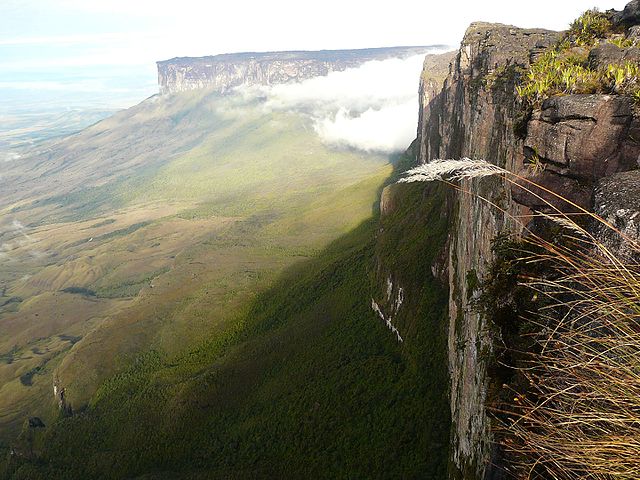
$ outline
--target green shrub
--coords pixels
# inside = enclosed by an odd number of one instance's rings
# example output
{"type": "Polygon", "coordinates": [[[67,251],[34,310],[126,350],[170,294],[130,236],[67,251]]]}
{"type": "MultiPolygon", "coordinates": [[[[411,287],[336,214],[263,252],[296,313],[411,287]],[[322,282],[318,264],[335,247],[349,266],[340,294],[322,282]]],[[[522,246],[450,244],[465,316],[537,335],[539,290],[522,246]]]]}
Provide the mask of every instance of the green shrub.
{"type": "MultiPolygon", "coordinates": [[[[622,64],[610,64],[605,68],[593,69],[588,62],[589,50],[600,41],[613,33],[613,27],[606,15],[595,10],[589,10],[571,24],[571,28],[558,44],[536,60],[524,74],[516,88],[518,96],[530,107],[538,107],[546,99],[555,95],[574,94],[592,94],[601,93],[631,95],[638,104],[640,84],[639,77],[640,69],[637,63],[628,61],[622,64]]],[[[633,43],[621,36],[611,36],[607,41],[621,48],[626,48],[633,43]]]]}
{"type": "Polygon", "coordinates": [[[582,46],[591,46],[599,39],[605,38],[607,34],[613,32],[613,26],[611,22],[604,13],[600,12],[596,9],[588,10],[584,13],[572,23],[566,37],[575,45],[582,46]]]}

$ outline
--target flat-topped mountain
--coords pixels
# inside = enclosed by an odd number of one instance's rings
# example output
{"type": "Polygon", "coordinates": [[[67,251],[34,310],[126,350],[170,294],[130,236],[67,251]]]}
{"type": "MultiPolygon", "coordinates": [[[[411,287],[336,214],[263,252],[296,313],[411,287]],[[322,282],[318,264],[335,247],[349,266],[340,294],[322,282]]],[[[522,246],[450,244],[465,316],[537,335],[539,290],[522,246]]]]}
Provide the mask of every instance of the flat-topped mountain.
{"type": "Polygon", "coordinates": [[[409,46],[347,50],[297,51],[279,52],[251,52],[226,54],[202,57],[181,57],[158,62],[158,80],[161,94],[204,88],[212,88],[221,93],[240,85],[272,85],[299,81],[318,76],[323,76],[333,71],[342,71],[348,68],[357,67],[368,61],[395,58],[405,58],[415,55],[421,55],[433,50],[445,48],[442,44],[432,46],[409,46]]]}

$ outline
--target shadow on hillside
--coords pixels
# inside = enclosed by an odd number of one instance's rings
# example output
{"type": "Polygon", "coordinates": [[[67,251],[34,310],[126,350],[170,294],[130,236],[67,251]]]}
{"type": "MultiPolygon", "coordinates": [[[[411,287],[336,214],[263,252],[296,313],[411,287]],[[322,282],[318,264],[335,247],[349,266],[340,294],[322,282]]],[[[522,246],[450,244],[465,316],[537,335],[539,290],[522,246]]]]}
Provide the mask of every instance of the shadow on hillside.
{"type": "MultiPolygon", "coordinates": [[[[428,278],[421,278],[432,255],[416,255],[431,239],[423,222],[432,222],[437,209],[415,207],[424,201],[424,186],[407,188],[406,223],[403,217],[384,226],[392,236],[394,255],[406,255],[406,265],[393,258],[397,265],[418,276],[406,302],[407,316],[412,318],[411,342],[399,344],[371,309],[371,297],[379,288],[374,265],[378,249],[379,218],[377,205],[373,216],[323,249],[316,257],[291,265],[239,315],[233,326],[171,361],[154,351],[141,355],[126,371],[105,382],[90,408],[80,415],[59,420],[41,439],[22,437],[40,449],[37,462],[24,458],[12,461],[10,478],[186,478],[446,478],[449,426],[444,335],[440,335],[446,295],[428,278]]],[[[394,157],[394,173],[379,187],[379,193],[413,162],[410,154],[394,157]]]]}

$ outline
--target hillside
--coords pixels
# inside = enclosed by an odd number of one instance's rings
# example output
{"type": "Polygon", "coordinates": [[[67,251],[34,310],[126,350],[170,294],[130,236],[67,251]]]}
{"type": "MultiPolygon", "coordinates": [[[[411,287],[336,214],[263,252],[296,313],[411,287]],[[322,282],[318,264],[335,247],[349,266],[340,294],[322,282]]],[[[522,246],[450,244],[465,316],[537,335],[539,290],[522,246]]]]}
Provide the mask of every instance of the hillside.
{"type": "MultiPolygon", "coordinates": [[[[369,219],[310,260],[284,272],[275,284],[233,317],[226,327],[194,348],[174,357],[152,350],[100,387],[86,412],[58,421],[48,432],[23,433],[22,448],[40,450],[42,464],[13,464],[15,478],[260,478],[312,476],[316,478],[389,477],[417,477],[442,478],[447,468],[448,419],[446,402],[445,339],[442,324],[446,295],[432,278],[408,292],[407,313],[396,321],[406,340],[401,345],[370,308],[371,296],[381,296],[374,285],[376,257],[391,258],[401,252],[420,250],[443,242],[444,222],[437,202],[422,203],[424,187],[415,187],[399,207],[416,221],[436,228],[426,236],[421,229],[397,242],[405,227],[392,219],[384,220],[387,240],[376,247],[377,220],[369,219]]],[[[423,279],[423,267],[433,258],[426,256],[422,262],[407,264],[405,275],[423,279]]]]}
{"type": "Polygon", "coordinates": [[[253,295],[260,285],[290,263],[312,255],[337,236],[355,226],[370,214],[379,184],[391,170],[386,156],[332,150],[322,144],[304,118],[288,113],[263,114],[258,107],[238,106],[240,114],[214,114],[227,108],[228,102],[200,92],[167,102],[154,98],[65,140],[50,145],[47,150],[14,163],[3,179],[14,189],[3,190],[2,283],[0,339],[2,428],[14,431],[21,426],[25,413],[51,418],[53,372],[60,366],[58,376],[67,388],[68,401],[87,397],[120,356],[151,342],[175,350],[219,327],[231,306],[253,295]],[[115,362],[103,364],[106,352],[115,362]],[[68,388],[77,381],[83,388],[68,388]]]}
{"type": "MultiPolygon", "coordinates": [[[[345,476],[354,468],[366,475],[381,468],[414,475],[445,470],[448,429],[445,373],[435,355],[410,339],[400,346],[371,308],[377,252],[375,242],[379,193],[400,157],[329,146],[317,134],[313,118],[302,110],[268,107],[263,97],[218,94],[209,88],[165,96],[156,96],[70,137],[47,143],[8,165],[2,179],[3,242],[1,332],[0,432],[8,461],[5,473],[16,478],[116,478],[145,474],[173,478],[177,475],[239,476],[313,472],[326,477],[345,476]],[[105,450],[118,450],[118,462],[102,460],[105,450]],[[402,415],[407,410],[416,412],[409,430],[402,415]],[[431,456],[416,463],[418,450],[433,449],[431,456]],[[392,449],[400,463],[387,465],[384,459],[392,449]],[[104,443],[87,442],[97,427],[104,443]]],[[[426,324],[403,320],[408,331],[424,337],[440,325],[441,310],[435,309],[426,324]]],[[[419,298],[443,300],[436,286],[418,289],[419,298]]],[[[442,335],[436,335],[430,345],[442,354],[442,335]]],[[[419,233],[417,243],[430,240],[419,233]]]]}

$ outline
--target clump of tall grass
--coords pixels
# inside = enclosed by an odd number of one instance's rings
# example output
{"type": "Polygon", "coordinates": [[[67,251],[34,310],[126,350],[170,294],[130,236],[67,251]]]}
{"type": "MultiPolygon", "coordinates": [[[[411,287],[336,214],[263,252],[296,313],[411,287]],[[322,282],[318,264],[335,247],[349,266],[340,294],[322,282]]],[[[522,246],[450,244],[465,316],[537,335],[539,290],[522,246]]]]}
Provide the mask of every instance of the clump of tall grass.
{"type": "MultiPolygon", "coordinates": [[[[503,444],[515,459],[517,478],[592,479],[619,479],[630,480],[640,478],[640,267],[624,261],[587,233],[581,240],[574,237],[562,243],[552,243],[539,237],[526,238],[525,245],[529,246],[529,261],[544,262],[547,272],[540,278],[523,278],[522,282],[533,294],[545,298],[545,305],[525,318],[537,327],[533,340],[535,345],[518,369],[527,382],[526,391],[514,392],[514,402],[500,408],[503,444]]],[[[561,218],[570,228],[578,226],[572,219],[561,218]]],[[[639,246],[631,241],[636,253],[640,254],[639,246]]]]}
{"type": "Polygon", "coordinates": [[[614,93],[628,93],[634,95],[638,95],[640,91],[640,65],[635,62],[627,61],[621,65],[608,65],[606,72],[606,76],[609,81],[611,88],[614,93]]]}
{"type": "Polygon", "coordinates": [[[452,181],[459,180],[466,178],[477,178],[505,173],[506,170],[483,160],[473,160],[468,158],[464,158],[460,160],[444,159],[434,160],[430,162],[411,169],[404,173],[406,175],[397,182],[401,183],[428,182],[438,180],[448,180],[452,181]]]}
{"type": "MultiPolygon", "coordinates": [[[[520,255],[524,264],[543,264],[542,274],[521,277],[519,283],[530,291],[531,297],[543,299],[536,310],[528,313],[526,320],[535,326],[532,342],[533,346],[517,369],[526,380],[524,391],[514,391],[510,401],[496,409],[502,443],[514,463],[509,470],[515,478],[573,480],[637,480],[640,476],[640,263],[640,246],[636,239],[628,238],[605,220],[565,199],[566,203],[575,206],[581,216],[567,215],[549,202],[547,211],[538,214],[564,230],[562,240],[548,239],[525,229],[520,255]],[[633,255],[623,258],[597,239],[586,226],[585,218],[619,234],[633,255]]],[[[449,180],[500,174],[506,181],[533,193],[546,188],[482,160],[439,161],[413,168],[404,181],[449,180]]]]}

